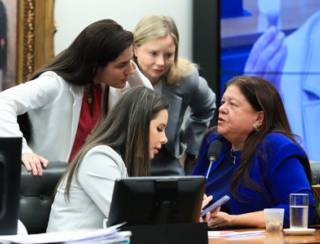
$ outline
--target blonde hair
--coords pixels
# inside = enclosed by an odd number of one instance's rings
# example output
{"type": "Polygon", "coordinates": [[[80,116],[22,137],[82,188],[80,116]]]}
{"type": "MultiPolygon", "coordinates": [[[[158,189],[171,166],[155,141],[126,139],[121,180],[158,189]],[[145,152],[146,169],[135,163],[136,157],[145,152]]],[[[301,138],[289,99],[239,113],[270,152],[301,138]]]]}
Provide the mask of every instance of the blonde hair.
{"type": "Polygon", "coordinates": [[[171,36],[173,40],[176,47],[175,55],[174,59],[174,63],[171,67],[166,75],[166,81],[170,84],[175,84],[182,78],[189,74],[194,70],[196,66],[191,62],[187,59],[179,58],[178,54],[179,46],[179,34],[176,25],[174,21],[171,17],[167,16],[159,15],[149,15],[151,16],[146,16],[141,19],[136,26],[133,32],[134,38],[134,46],[140,46],[149,41],[153,39],[162,37],[171,36]]]}

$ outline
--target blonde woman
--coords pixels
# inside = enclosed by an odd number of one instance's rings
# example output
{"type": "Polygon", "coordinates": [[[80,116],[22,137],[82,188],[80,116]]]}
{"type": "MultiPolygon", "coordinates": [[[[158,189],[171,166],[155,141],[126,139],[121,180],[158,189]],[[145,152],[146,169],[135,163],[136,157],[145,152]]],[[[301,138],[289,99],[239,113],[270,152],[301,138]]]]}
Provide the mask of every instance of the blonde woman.
{"type": "Polygon", "coordinates": [[[168,100],[170,104],[169,113],[169,120],[166,132],[168,139],[168,143],[155,158],[152,162],[151,173],[154,175],[165,175],[184,174],[178,158],[183,152],[182,142],[186,144],[186,159],[184,163],[185,169],[189,172],[195,157],[198,153],[199,145],[213,115],[215,108],[215,95],[208,85],[205,79],[199,76],[196,66],[187,60],[178,57],[179,43],[179,36],[177,28],[174,21],[171,17],[153,15],[155,16],[146,16],[139,21],[133,32],[134,36],[134,58],[140,70],[151,82],[155,90],[165,96],[168,100]],[[185,117],[186,121],[186,126],[183,134],[181,128],[185,117]],[[190,108],[190,113],[185,112],[190,108]]]}

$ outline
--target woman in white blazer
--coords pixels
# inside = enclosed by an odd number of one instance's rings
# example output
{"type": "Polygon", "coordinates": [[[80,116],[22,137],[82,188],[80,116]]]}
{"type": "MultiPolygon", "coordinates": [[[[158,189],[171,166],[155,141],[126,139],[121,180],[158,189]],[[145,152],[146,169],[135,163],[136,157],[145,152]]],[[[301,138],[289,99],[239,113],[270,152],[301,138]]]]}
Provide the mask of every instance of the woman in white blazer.
{"type": "Polygon", "coordinates": [[[112,110],[107,118],[102,121],[87,141],[75,160],[70,166],[67,172],[59,184],[51,210],[47,231],[49,232],[60,231],[71,231],[87,229],[97,229],[103,227],[103,219],[108,218],[114,185],[115,180],[132,176],[147,176],[148,174],[150,161],[160,150],[163,144],[167,142],[165,131],[168,119],[168,110],[169,103],[159,95],[151,90],[144,87],[137,87],[126,92],[112,110]]]}
{"type": "MultiPolygon", "coordinates": [[[[42,170],[51,160],[68,161],[79,132],[83,141],[99,119],[116,101],[121,93],[120,89],[130,86],[127,81],[132,73],[131,85],[136,85],[142,83],[139,79],[139,74],[135,72],[131,62],[133,54],[132,46],[133,40],[132,33],[123,29],[119,24],[112,20],[101,20],[91,24],[82,31],[69,47],[57,56],[47,65],[33,76],[32,80],[4,91],[0,93],[0,137],[6,137],[24,137],[17,122],[17,116],[27,113],[31,123],[32,139],[30,144],[23,138],[22,161],[26,168],[34,175],[42,175],[42,170]],[[93,123],[86,123],[87,119],[93,123]]],[[[74,155],[81,148],[81,142],[74,151],[74,155]]]]}

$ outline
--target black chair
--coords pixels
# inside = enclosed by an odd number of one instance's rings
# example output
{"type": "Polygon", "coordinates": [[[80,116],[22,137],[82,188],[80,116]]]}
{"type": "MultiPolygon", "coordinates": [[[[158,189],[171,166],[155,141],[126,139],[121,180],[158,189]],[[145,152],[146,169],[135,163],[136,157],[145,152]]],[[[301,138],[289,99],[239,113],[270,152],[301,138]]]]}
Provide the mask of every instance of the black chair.
{"type": "Polygon", "coordinates": [[[319,188],[320,180],[320,161],[310,161],[311,170],[312,176],[312,188],[314,193],[316,210],[317,212],[317,217],[315,221],[316,226],[318,229],[320,222],[320,186],[319,188]]]}
{"type": "Polygon", "coordinates": [[[184,175],[184,171],[179,161],[179,159],[174,158],[166,149],[165,147],[162,147],[159,154],[151,161],[150,174],[152,176],[180,176],[184,175]]]}
{"type": "Polygon", "coordinates": [[[312,183],[313,185],[318,184],[320,183],[320,161],[310,161],[311,170],[312,174],[312,183]]]}
{"type": "Polygon", "coordinates": [[[50,162],[48,166],[44,171],[43,176],[33,176],[29,173],[22,166],[21,173],[20,195],[19,218],[23,223],[27,229],[29,234],[36,233],[41,233],[46,232],[47,225],[56,187],[57,184],[62,175],[66,171],[68,164],[65,162],[57,162],[50,162]]]}

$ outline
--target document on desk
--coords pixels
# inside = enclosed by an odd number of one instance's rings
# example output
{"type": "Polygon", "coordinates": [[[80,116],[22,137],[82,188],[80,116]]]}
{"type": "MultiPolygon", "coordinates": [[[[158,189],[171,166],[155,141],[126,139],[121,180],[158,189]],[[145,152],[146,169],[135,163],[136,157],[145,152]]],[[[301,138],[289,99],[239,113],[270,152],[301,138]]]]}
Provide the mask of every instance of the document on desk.
{"type": "Polygon", "coordinates": [[[14,235],[0,236],[0,241],[7,241],[17,243],[58,243],[62,242],[67,243],[75,243],[99,241],[103,241],[103,243],[121,243],[129,241],[131,235],[131,231],[119,231],[119,227],[122,225],[116,225],[111,227],[103,229],[82,231],[72,232],[56,232],[39,234],[21,235],[14,235]]]}
{"type": "Polygon", "coordinates": [[[247,238],[259,236],[259,235],[263,235],[265,231],[263,230],[256,230],[252,231],[208,231],[208,237],[211,238],[247,238]]]}

